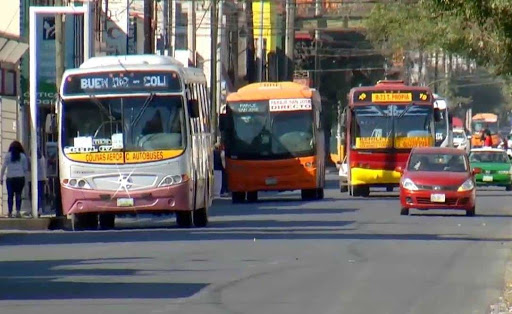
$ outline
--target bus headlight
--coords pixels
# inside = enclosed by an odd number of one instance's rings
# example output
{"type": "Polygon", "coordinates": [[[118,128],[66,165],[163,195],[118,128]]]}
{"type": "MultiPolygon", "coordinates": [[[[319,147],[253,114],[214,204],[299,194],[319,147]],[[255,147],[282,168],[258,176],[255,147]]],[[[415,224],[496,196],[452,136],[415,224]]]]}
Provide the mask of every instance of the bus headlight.
{"type": "Polygon", "coordinates": [[[179,184],[186,180],[188,176],[184,175],[170,175],[163,178],[159,185],[159,187],[161,187],[179,184]]]}
{"type": "Polygon", "coordinates": [[[88,182],[84,179],[64,179],[63,182],[64,185],[74,188],[87,189],[91,189],[91,187],[88,182]]]}

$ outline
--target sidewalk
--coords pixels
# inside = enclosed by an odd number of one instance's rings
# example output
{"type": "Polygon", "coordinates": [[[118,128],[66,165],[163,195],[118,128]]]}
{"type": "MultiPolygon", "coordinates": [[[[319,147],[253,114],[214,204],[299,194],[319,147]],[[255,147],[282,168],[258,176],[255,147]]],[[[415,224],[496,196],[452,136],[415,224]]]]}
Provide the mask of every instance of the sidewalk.
{"type": "Polygon", "coordinates": [[[40,231],[45,230],[52,230],[63,229],[67,226],[68,222],[67,217],[58,217],[47,215],[43,215],[42,217],[36,218],[27,217],[21,218],[16,218],[0,217],[0,230],[29,230],[33,231],[36,230],[40,231]]]}

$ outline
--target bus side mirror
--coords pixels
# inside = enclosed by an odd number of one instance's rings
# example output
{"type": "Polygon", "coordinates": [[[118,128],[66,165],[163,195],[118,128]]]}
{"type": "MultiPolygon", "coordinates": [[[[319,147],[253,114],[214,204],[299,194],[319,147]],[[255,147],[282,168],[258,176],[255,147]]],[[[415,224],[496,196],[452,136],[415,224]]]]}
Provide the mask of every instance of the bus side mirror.
{"type": "Polygon", "coordinates": [[[192,99],[188,101],[188,106],[189,114],[191,118],[199,118],[199,104],[197,100],[198,99],[192,99]]]}
{"type": "Polygon", "coordinates": [[[53,134],[57,132],[57,126],[56,119],[56,115],[52,113],[46,115],[45,128],[45,133],[48,134],[53,134]]]}
{"type": "Polygon", "coordinates": [[[441,113],[439,109],[437,108],[435,108],[434,111],[434,121],[437,122],[441,121],[441,113]]]}

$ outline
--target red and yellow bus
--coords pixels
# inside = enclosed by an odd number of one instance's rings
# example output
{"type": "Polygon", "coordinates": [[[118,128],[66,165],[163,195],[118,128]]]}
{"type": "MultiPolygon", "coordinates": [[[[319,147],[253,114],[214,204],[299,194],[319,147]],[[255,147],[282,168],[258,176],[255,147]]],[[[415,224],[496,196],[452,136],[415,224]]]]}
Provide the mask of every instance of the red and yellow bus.
{"type": "Polygon", "coordinates": [[[491,113],[478,113],[473,116],[471,121],[472,133],[471,144],[473,148],[481,147],[485,145],[482,139],[482,132],[488,129],[491,134],[492,144],[493,147],[497,147],[501,142],[498,130],[499,130],[499,126],[498,115],[491,113]]]}
{"type": "Polygon", "coordinates": [[[325,180],[325,151],[324,134],[321,123],[322,110],[319,92],[301,84],[292,82],[252,83],[229,95],[227,99],[226,111],[222,119],[222,135],[225,151],[226,171],[233,202],[237,203],[246,201],[253,202],[258,200],[258,191],[278,191],[301,190],[302,200],[322,199],[325,180]]]}
{"type": "Polygon", "coordinates": [[[346,143],[347,165],[347,176],[342,180],[340,175],[340,190],[347,190],[351,196],[368,196],[370,192],[370,187],[386,187],[389,191],[398,186],[400,179],[400,173],[394,170],[398,166],[404,166],[413,147],[434,146],[435,132],[435,113],[432,93],[428,87],[420,87],[406,86],[403,81],[379,81],[375,86],[359,87],[350,90],[348,106],[340,120],[346,143]]]}

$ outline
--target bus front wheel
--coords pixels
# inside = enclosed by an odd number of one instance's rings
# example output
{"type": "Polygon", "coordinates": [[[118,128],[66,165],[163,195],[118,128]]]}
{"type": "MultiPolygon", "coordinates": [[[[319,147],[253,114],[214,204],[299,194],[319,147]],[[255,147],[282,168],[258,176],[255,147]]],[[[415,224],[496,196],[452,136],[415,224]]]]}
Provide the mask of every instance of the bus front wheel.
{"type": "Polygon", "coordinates": [[[113,214],[100,214],[99,217],[99,225],[102,230],[114,229],[115,225],[115,215],[113,214]]]}
{"type": "Polygon", "coordinates": [[[232,192],[232,202],[235,203],[241,203],[245,201],[246,197],[246,193],[244,192],[232,192]]]}
{"type": "Polygon", "coordinates": [[[248,192],[247,195],[247,201],[253,203],[253,202],[257,202],[258,200],[258,192],[256,191],[251,191],[253,192],[248,192]]]}
{"type": "Polygon", "coordinates": [[[206,227],[208,223],[208,210],[205,208],[199,208],[201,209],[194,210],[193,213],[193,222],[195,227],[206,227]]]}
{"type": "Polygon", "coordinates": [[[319,201],[320,200],[324,199],[324,190],[323,188],[319,188],[316,190],[317,194],[316,192],[316,197],[319,201]]]}
{"type": "Polygon", "coordinates": [[[73,231],[78,230],[96,230],[98,227],[98,215],[93,213],[85,213],[81,214],[73,214],[72,217],[72,227],[73,231]]]}
{"type": "Polygon", "coordinates": [[[179,227],[183,228],[187,228],[191,227],[192,223],[192,212],[190,211],[177,211],[176,214],[176,222],[179,227]]]}

